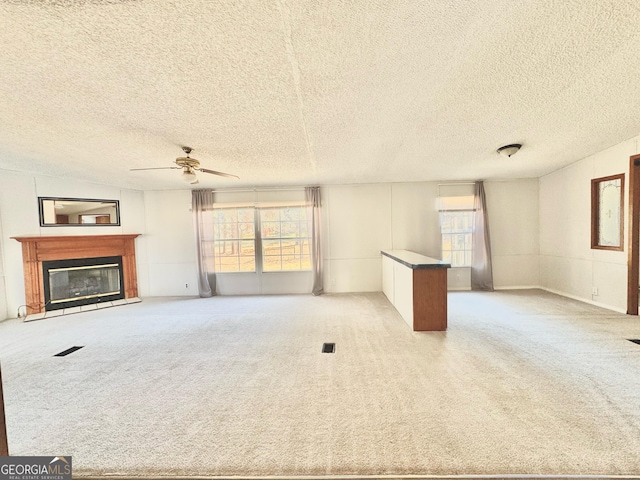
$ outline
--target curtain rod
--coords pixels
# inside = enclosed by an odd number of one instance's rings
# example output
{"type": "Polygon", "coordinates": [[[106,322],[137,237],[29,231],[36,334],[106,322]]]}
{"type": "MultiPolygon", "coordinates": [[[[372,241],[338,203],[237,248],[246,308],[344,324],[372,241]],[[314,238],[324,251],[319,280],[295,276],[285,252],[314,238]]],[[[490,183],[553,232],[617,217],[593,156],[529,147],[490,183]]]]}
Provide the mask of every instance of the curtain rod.
{"type": "Polygon", "coordinates": [[[219,193],[234,192],[232,193],[241,192],[249,192],[272,191],[293,191],[304,190],[306,186],[294,186],[292,187],[268,187],[248,188],[244,188],[240,187],[236,188],[211,189],[215,193],[219,193]]]}
{"type": "Polygon", "coordinates": [[[438,186],[453,185],[475,185],[476,182],[456,182],[452,183],[439,183],[438,186]]]}
{"type": "MultiPolygon", "coordinates": [[[[300,186],[278,187],[262,187],[250,188],[246,187],[230,188],[212,189],[213,192],[223,193],[224,192],[248,192],[271,191],[289,191],[304,190],[308,186],[323,186],[319,185],[309,185],[305,186],[300,186]]],[[[456,185],[474,185],[478,182],[454,182],[450,183],[438,183],[437,186],[456,185]]],[[[351,185],[369,185],[367,184],[348,184],[351,185]]],[[[327,186],[333,186],[331,185],[324,185],[327,186]]],[[[337,185],[340,186],[345,186],[343,185],[337,185]]]]}

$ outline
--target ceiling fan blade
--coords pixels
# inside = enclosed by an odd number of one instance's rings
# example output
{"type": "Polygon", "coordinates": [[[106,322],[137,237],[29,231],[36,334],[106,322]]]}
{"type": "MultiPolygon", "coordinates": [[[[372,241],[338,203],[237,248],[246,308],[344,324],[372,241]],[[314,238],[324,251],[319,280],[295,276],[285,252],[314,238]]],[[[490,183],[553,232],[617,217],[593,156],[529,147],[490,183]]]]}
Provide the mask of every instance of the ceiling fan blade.
{"type": "Polygon", "coordinates": [[[215,171],[203,168],[199,168],[198,170],[202,172],[216,175],[226,177],[234,178],[239,179],[239,177],[235,175],[222,172],[215,171]]]}
{"type": "Polygon", "coordinates": [[[150,170],[169,169],[179,169],[182,167],[152,167],[150,168],[134,168],[129,170],[131,171],[135,171],[150,170]]]}

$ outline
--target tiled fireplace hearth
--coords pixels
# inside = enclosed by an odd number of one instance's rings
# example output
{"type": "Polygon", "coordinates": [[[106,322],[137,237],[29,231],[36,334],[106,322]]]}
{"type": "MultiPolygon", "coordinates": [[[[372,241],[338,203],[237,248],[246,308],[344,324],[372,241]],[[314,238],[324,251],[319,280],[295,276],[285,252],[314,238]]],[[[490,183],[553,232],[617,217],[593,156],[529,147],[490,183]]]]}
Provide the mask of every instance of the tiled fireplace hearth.
{"type": "Polygon", "coordinates": [[[75,306],[97,304],[108,301],[133,299],[138,297],[135,254],[135,238],[140,234],[123,234],[117,235],[53,236],[22,236],[13,238],[22,243],[24,280],[27,314],[31,315],[75,306]]]}

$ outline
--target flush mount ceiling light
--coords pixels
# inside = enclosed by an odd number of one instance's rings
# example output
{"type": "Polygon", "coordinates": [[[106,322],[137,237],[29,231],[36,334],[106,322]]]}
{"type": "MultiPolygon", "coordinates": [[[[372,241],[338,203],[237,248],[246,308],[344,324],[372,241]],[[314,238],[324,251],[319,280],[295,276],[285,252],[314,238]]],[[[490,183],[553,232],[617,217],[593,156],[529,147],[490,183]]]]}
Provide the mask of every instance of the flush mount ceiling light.
{"type": "Polygon", "coordinates": [[[509,144],[511,145],[506,145],[501,147],[497,149],[497,152],[505,156],[510,157],[519,151],[522,146],[521,144],[509,144]]]}

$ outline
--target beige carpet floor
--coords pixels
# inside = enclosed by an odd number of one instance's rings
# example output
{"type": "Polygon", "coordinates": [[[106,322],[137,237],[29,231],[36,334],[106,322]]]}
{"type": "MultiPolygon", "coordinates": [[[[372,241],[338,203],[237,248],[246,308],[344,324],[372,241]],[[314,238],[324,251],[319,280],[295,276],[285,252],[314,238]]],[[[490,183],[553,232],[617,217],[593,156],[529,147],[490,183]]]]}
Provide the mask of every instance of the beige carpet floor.
{"type": "Polygon", "coordinates": [[[75,475],[305,475],[640,474],[640,346],[626,339],[640,337],[640,320],[539,291],[449,294],[449,331],[413,333],[381,293],[344,295],[143,299],[143,303],[26,323],[13,319],[0,323],[0,359],[4,383],[10,454],[15,455],[73,455],[75,475]],[[76,344],[84,348],[63,358],[52,356],[76,344]],[[335,354],[321,353],[322,342],[336,342],[335,354]]]}

